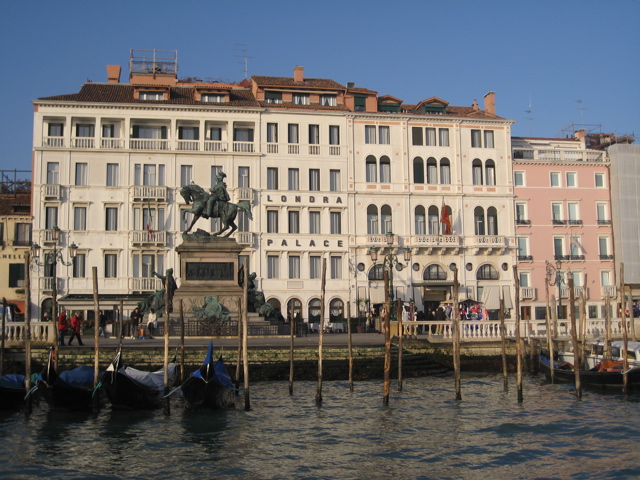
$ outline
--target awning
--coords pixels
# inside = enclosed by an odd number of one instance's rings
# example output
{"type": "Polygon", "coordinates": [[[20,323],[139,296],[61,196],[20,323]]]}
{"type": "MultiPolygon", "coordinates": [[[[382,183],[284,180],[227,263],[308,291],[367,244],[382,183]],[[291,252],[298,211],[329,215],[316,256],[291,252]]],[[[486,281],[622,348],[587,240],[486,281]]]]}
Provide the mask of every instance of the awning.
{"type": "Polygon", "coordinates": [[[25,313],[25,300],[7,300],[7,306],[14,305],[16,309],[16,313],[25,313]]]}
{"type": "MultiPolygon", "coordinates": [[[[98,296],[99,304],[101,309],[109,309],[118,307],[121,301],[126,308],[135,307],[140,302],[148,298],[150,294],[102,294],[98,296]]],[[[70,294],[59,298],[58,303],[68,309],[73,310],[92,310],[94,306],[93,294],[70,294]]]]}

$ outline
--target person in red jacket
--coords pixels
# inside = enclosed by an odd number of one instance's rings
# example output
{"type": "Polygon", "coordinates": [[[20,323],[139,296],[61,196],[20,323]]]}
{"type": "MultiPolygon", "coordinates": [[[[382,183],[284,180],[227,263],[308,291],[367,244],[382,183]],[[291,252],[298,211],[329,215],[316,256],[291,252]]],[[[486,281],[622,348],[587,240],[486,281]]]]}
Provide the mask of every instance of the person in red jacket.
{"type": "Polygon", "coordinates": [[[82,313],[78,313],[72,317],[71,322],[71,329],[72,333],[69,340],[68,345],[71,345],[72,340],[77,337],[79,346],[83,345],[80,335],[81,331],[82,317],[82,313]]]}
{"type": "Polygon", "coordinates": [[[58,329],[58,339],[59,345],[65,345],[64,338],[66,333],[68,329],[68,323],[66,313],[64,309],[61,309],[58,319],[58,323],[57,327],[58,329]]]}

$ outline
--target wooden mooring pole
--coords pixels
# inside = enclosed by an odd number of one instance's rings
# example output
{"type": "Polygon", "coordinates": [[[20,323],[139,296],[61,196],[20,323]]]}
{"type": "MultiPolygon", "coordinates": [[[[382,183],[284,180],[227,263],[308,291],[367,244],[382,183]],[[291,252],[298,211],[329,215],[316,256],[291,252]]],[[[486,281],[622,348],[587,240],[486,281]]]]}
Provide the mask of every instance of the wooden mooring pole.
{"type": "Polygon", "coordinates": [[[180,351],[181,355],[180,362],[180,380],[182,383],[185,379],[185,326],[183,304],[183,299],[180,299],[179,309],[180,321],[180,351]]]}
{"type": "Polygon", "coordinates": [[[572,339],[574,354],[574,371],[575,377],[576,397],[580,400],[582,396],[581,381],[580,375],[581,371],[581,355],[577,332],[577,327],[575,315],[575,297],[573,276],[572,272],[568,272],[568,284],[570,300],[570,306],[569,304],[570,312],[569,311],[570,318],[572,339]]]}
{"type": "Polygon", "coordinates": [[[168,286],[172,284],[173,281],[171,272],[167,272],[164,285],[165,292],[165,311],[164,334],[164,406],[163,411],[164,415],[170,415],[170,397],[168,396],[171,385],[169,385],[169,341],[170,319],[170,294],[168,286]]]}
{"type": "Polygon", "coordinates": [[[515,319],[516,341],[517,370],[516,374],[517,400],[519,403],[523,402],[522,366],[522,342],[520,328],[520,308],[519,304],[520,286],[517,266],[513,266],[515,289],[515,319]]]}
{"type": "Polygon", "coordinates": [[[326,268],[327,266],[326,258],[323,258],[321,281],[321,299],[320,318],[319,327],[318,350],[318,369],[317,390],[315,399],[317,404],[323,401],[322,394],[323,368],[323,341],[324,327],[325,305],[326,268]]]}
{"type": "MultiPolygon", "coordinates": [[[[99,358],[100,324],[101,326],[100,317],[100,313],[98,287],[98,278],[97,267],[93,266],[92,269],[93,291],[94,311],[94,392],[92,406],[93,413],[99,412],[100,408],[100,392],[95,390],[99,383],[99,358]]],[[[106,330],[106,322],[105,324],[105,332],[106,330]]]]}
{"type": "Polygon", "coordinates": [[[611,359],[612,355],[611,346],[612,331],[611,320],[611,298],[607,292],[604,299],[605,301],[605,340],[604,351],[603,351],[605,359],[611,359]]]}
{"type": "Polygon", "coordinates": [[[455,400],[461,400],[461,377],[460,354],[461,350],[460,343],[461,336],[460,327],[460,315],[458,302],[459,300],[459,291],[458,270],[455,264],[453,269],[454,279],[453,292],[454,298],[453,313],[453,327],[454,331],[453,346],[454,381],[455,383],[455,400]]]}
{"type": "Polygon", "coordinates": [[[552,317],[551,312],[549,291],[550,275],[549,271],[545,276],[545,288],[546,308],[546,312],[547,340],[548,356],[551,368],[550,369],[550,373],[551,383],[553,384],[555,380],[554,375],[554,371],[553,367],[554,363],[554,344],[553,340],[554,334],[552,327],[552,317]]]}
{"type": "MultiPolygon", "coordinates": [[[[25,316],[27,335],[25,335],[25,389],[27,393],[31,390],[31,337],[30,333],[31,329],[31,317],[30,272],[30,253],[28,250],[24,253],[25,269],[25,316]]],[[[32,411],[32,395],[28,395],[25,402],[25,415],[30,415],[32,411]]],[[[54,343],[58,344],[57,325],[57,318],[51,318],[50,321],[55,336],[54,343]]],[[[3,312],[6,312],[6,308],[3,308],[3,312]]],[[[5,333],[3,327],[3,339],[5,333]]]]}
{"type": "Polygon", "coordinates": [[[391,351],[390,319],[391,311],[391,306],[389,294],[389,272],[385,268],[384,273],[385,307],[384,324],[385,346],[384,368],[383,375],[383,406],[389,406],[390,384],[391,351]]]}
{"type": "Polygon", "coordinates": [[[4,375],[4,366],[5,368],[4,359],[5,348],[6,326],[6,312],[7,304],[6,299],[7,298],[3,297],[2,302],[2,334],[0,342],[1,342],[0,349],[0,375],[4,375]]]}
{"type": "Polygon", "coordinates": [[[504,298],[500,297],[500,304],[499,317],[500,321],[501,341],[502,370],[503,372],[503,386],[504,392],[508,392],[508,368],[506,350],[506,340],[505,323],[504,302],[504,298]]]}
{"type": "Polygon", "coordinates": [[[249,381],[248,347],[248,270],[249,266],[248,262],[248,258],[245,258],[243,266],[246,277],[244,284],[242,303],[242,315],[241,319],[243,328],[242,333],[243,371],[244,383],[244,395],[245,411],[250,411],[251,409],[249,381]]]}
{"type": "Polygon", "coordinates": [[[404,311],[403,307],[403,303],[401,299],[397,299],[396,304],[396,317],[398,325],[398,338],[399,336],[398,345],[398,391],[402,392],[403,384],[402,368],[403,360],[403,342],[404,334],[403,315],[404,311]]]}
{"type": "Polygon", "coordinates": [[[352,340],[351,313],[351,303],[347,301],[347,317],[348,321],[347,325],[348,335],[348,360],[349,370],[348,374],[350,391],[352,392],[354,391],[353,378],[353,363],[352,340]]]}
{"type": "Polygon", "coordinates": [[[124,313],[124,302],[122,299],[120,302],[119,309],[119,313],[118,324],[119,328],[118,339],[118,351],[122,351],[122,347],[124,331],[123,330],[124,327],[123,323],[124,313]]]}
{"type": "Polygon", "coordinates": [[[620,263],[620,286],[619,290],[620,300],[620,312],[623,340],[623,348],[622,352],[623,362],[623,381],[622,390],[625,395],[629,392],[628,379],[627,370],[628,372],[628,334],[627,321],[625,309],[625,298],[624,267],[624,263],[620,263]]]}
{"type": "Polygon", "coordinates": [[[292,396],[293,394],[294,370],[294,343],[295,331],[296,325],[293,316],[293,305],[290,305],[288,315],[290,330],[290,344],[289,361],[290,365],[289,372],[289,395],[292,396]]]}

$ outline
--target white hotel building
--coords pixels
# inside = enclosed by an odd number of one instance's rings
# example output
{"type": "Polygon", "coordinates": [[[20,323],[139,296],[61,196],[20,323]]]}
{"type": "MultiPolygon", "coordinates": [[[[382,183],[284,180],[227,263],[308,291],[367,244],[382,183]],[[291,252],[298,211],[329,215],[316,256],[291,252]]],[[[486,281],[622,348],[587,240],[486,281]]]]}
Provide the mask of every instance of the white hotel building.
{"type": "MultiPolygon", "coordinates": [[[[77,93],[34,100],[33,205],[33,239],[46,250],[51,250],[54,226],[61,230],[58,246],[64,253],[73,242],[78,248],[73,266],[56,265],[59,302],[69,309],[92,309],[92,267],[97,267],[101,304],[106,311],[124,301],[126,315],[140,299],[161,287],[151,272],[173,268],[179,285],[180,274],[176,248],[182,241],[184,201],[178,192],[181,186],[192,182],[209,189],[219,169],[225,172],[232,201],[250,200],[254,220],[239,216],[237,239],[268,300],[314,321],[319,315],[323,258],[327,261],[326,321],[346,316],[347,301],[354,316],[358,297],[374,304],[384,301],[381,261],[392,250],[404,264],[402,247],[411,249],[410,268],[394,271],[393,284],[396,297],[415,300],[419,308],[433,307],[451,296],[453,281],[452,263],[458,266],[461,297],[494,303],[502,291],[509,307],[513,296],[513,266],[516,260],[510,121],[495,115],[494,93],[485,95],[485,106],[455,107],[434,96],[413,105],[349,83],[344,86],[332,80],[304,78],[303,67],[295,67],[293,77],[256,76],[237,84],[179,82],[175,57],[160,60],[134,51],[131,56],[129,84],[120,83],[120,66],[107,66],[108,83],[85,83],[77,93]],[[450,211],[451,231],[448,235],[441,221],[443,204],[450,211]],[[370,259],[369,248],[382,247],[377,268],[370,259]],[[393,249],[388,248],[384,234],[394,232],[393,249]]],[[[34,317],[51,307],[53,268],[33,269],[31,300],[34,317]]],[[[195,227],[210,232],[217,225],[201,218],[195,227]]]]}

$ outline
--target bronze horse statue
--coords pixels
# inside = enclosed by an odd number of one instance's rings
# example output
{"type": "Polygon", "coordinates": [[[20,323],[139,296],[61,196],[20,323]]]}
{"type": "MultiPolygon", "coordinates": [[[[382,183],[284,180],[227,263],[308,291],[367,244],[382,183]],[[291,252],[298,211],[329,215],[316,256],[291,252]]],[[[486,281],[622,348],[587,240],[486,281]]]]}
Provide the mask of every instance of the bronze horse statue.
{"type": "Polygon", "coordinates": [[[180,193],[187,204],[192,204],[191,208],[183,210],[183,215],[189,213],[193,213],[193,219],[188,227],[183,233],[188,233],[199,218],[220,218],[221,222],[221,227],[219,231],[211,235],[218,236],[230,228],[224,237],[228,237],[238,228],[234,221],[239,210],[243,211],[252,221],[251,206],[249,202],[244,200],[237,204],[229,202],[216,201],[217,208],[213,209],[213,214],[211,215],[206,211],[207,207],[207,202],[211,199],[212,195],[208,193],[200,186],[193,184],[185,186],[180,189],[180,193]]]}

